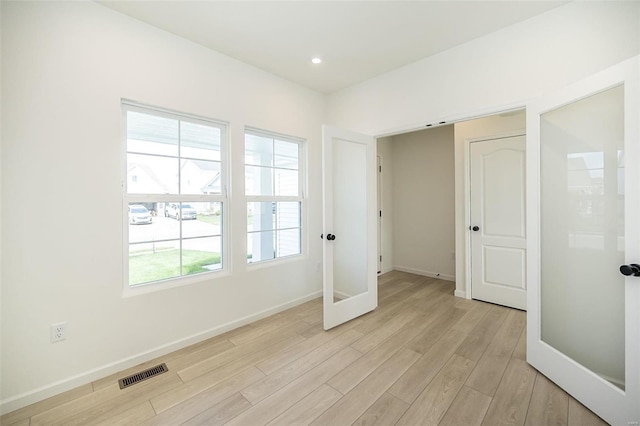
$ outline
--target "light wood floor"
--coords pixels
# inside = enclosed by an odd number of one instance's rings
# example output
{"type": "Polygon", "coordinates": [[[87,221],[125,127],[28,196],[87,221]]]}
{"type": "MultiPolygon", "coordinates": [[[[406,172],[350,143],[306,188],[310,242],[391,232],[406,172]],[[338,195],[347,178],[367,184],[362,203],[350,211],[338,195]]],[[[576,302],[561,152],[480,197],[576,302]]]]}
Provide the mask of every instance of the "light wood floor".
{"type": "Polygon", "coordinates": [[[328,332],[323,332],[321,299],[317,299],[244,327],[173,353],[143,365],[103,379],[3,416],[1,425],[177,425],[181,424],[280,425],[481,425],[601,425],[605,423],[531,367],[525,361],[525,313],[494,305],[454,298],[452,283],[399,272],[392,272],[379,278],[379,306],[375,311],[328,332]],[[166,362],[170,371],[121,391],[117,379],[159,362],[166,362]]]}

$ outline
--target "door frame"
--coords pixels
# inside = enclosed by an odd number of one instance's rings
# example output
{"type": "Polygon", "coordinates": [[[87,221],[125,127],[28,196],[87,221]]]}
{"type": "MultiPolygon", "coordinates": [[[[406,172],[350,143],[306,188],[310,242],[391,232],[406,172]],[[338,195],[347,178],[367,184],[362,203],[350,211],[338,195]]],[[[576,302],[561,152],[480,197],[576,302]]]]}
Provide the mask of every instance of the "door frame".
{"type": "MultiPolygon", "coordinates": [[[[465,288],[465,297],[472,300],[472,269],[471,265],[472,257],[471,248],[472,250],[471,241],[472,235],[469,229],[471,225],[471,165],[470,152],[472,143],[521,136],[526,136],[525,129],[499,133],[495,135],[465,139],[464,144],[464,216],[465,220],[463,229],[461,229],[465,234],[464,242],[465,246],[464,254],[465,288]]],[[[528,217],[529,216],[525,216],[525,228],[528,217]]],[[[525,148],[525,156],[528,155],[525,148]]],[[[526,289],[528,287],[525,282],[526,289]]]]}
{"type": "MultiPolygon", "coordinates": [[[[640,353],[640,313],[636,308],[640,303],[640,282],[639,278],[625,277],[625,373],[627,379],[625,392],[612,385],[607,386],[598,375],[565,355],[542,340],[540,321],[541,315],[540,274],[541,270],[540,199],[540,114],[553,110],[625,83],[625,142],[630,139],[637,142],[640,138],[640,127],[637,122],[637,114],[640,109],[637,96],[627,96],[640,91],[639,57],[634,57],[536,100],[532,100],[527,106],[527,250],[527,307],[527,361],[587,407],[607,421],[622,422],[624,417],[632,413],[619,413],[616,408],[620,404],[624,404],[624,398],[640,398],[640,363],[636,361],[634,366],[629,358],[640,353]],[[600,390],[596,396],[591,390],[595,387],[600,390]]],[[[631,212],[640,212],[640,193],[627,198],[628,190],[625,194],[625,237],[640,235],[640,226],[637,221],[629,220],[631,212]]],[[[627,251],[631,244],[625,241],[625,262],[632,263],[640,259],[640,246],[627,251]]],[[[640,158],[640,143],[625,144],[626,158],[640,158]]],[[[625,166],[625,182],[640,182],[640,173],[625,166]]]]}

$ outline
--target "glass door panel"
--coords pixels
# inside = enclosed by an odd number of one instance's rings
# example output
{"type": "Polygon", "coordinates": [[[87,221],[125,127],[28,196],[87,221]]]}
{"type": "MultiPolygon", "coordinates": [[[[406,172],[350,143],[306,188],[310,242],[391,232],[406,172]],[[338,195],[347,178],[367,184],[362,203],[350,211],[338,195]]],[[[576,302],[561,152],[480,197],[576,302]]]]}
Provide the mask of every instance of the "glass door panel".
{"type": "Polygon", "coordinates": [[[622,390],[625,390],[625,279],[617,270],[625,261],[624,86],[620,85],[540,115],[541,215],[540,247],[541,265],[540,293],[541,301],[541,340],[622,390]]]}

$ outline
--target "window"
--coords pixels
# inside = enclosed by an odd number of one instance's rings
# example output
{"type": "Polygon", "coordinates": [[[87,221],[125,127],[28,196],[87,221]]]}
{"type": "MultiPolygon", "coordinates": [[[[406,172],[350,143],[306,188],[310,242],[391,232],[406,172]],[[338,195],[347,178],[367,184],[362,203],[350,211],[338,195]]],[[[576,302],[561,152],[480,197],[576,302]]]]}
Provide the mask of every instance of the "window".
{"type": "Polygon", "coordinates": [[[124,192],[124,202],[127,220],[125,241],[129,244],[125,260],[126,283],[129,287],[169,280],[196,274],[203,274],[222,269],[224,262],[224,212],[226,207],[225,172],[226,125],[219,122],[123,102],[124,119],[126,124],[126,176],[124,192]]]}
{"type": "Polygon", "coordinates": [[[245,129],[245,191],[247,198],[247,262],[252,263],[301,254],[301,236],[303,203],[302,190],[303,178],[301,164],[302,140],[251,129],[245,129]]]}

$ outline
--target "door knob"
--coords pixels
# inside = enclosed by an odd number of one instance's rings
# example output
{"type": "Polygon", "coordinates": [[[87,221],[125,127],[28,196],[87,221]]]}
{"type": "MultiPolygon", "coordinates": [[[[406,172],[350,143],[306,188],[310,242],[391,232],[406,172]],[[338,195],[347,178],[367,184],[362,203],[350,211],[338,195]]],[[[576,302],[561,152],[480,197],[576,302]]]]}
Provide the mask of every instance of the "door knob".
{"type": "Polygon", "coordinates": [[[471,229],[474,231],[479,231],[480,228],[477,226],[473,226],[471,229]]]}
{"type": "Polygon", "coordinates": [[[331,241],[335,240],[336,236],[332,234],[327,234],[327,240],[331,240],[331,241]]]}
{"type": "Polygon", "coordinates": [[[640,265],[636,264],[631,264],[629,265],[621,265],[619,269],[622,274],[626,276],[636,276],[640,277],[640,265]]]}

